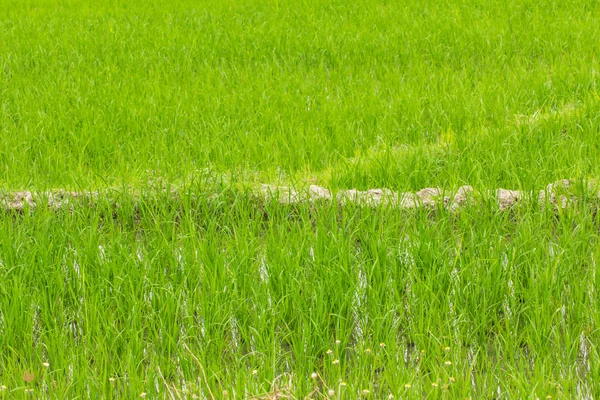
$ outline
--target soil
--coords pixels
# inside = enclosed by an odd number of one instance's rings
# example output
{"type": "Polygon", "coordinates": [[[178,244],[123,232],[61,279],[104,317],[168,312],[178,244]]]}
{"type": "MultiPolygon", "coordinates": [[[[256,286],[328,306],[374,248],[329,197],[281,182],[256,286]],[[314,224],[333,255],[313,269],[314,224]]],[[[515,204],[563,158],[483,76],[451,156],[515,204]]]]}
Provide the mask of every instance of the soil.
{"type": "MultiPolygon", "coordinates": [[[[456,211],[468,205],[482,203],[484,199],[494,199],[499,211],[505,211],[526,200],[537,199],[541,207],[548,205],[564,208],[576,201],[577,197],[573,194],[575,185],[572,180],[563,179],[550,184],[538,193],[515,190],[509,190],[501,188],[486,192],[477,192],[470,186],[462,186],[455,192],[446,191],[440,188],[425,188],[416,192],[394,192],[388,189],[380,188],[363,191],[353,189],[334,192],[314,184],[304,191],[285,186],[262,185],[253,194],[266,202],[275,201],[284,204],[327,202],[335,201],[343,205],[352,203],[370,207],[387,206],[401,209],[428,208],[436,208],[441,207],[456,211]]],[[[84,203],[90,204],[100,196],[98,192],[74,192],[58,189],[47,192],[39,193],[25,191],[0,193],[0,209],[21,211],[27,208],[33,209],[41,202],[47,201],[48,207],[52,209],[71,207],[76,199],[90,200],[84,203]]],[[[587,182],[587,188],[593,192],[595,197],[600,199],[600,193],[594,182],[587,182]]]]}

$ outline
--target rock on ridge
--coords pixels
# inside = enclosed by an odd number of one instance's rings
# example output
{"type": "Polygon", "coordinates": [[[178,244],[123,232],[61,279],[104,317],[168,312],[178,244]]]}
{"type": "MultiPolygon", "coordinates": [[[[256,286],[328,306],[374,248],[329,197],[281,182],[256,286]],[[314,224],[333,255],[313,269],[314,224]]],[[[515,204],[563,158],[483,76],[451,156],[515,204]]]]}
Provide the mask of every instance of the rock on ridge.
{"type": "MultiPolygon", "coordinates": [[[[548,204],[563,208],[568,206],[578,199],[574,196],[575,181],[564,179],[550,184],[536,194],[517,190],[497,189],[483,193],[476,192],[472,186],[462,186],[450,197],[451,193],[440,188],[425,188],[416,192],[394,192],[385,188],[370,189],[365,191],[353,189],[333,192],[323,187],[312,185],[306,190],[298,190],[288,186],[261,185],[253,194],[265,202],[275,201],[283,204],[290,204],[322,202],[336,202],[341,205],[353,204],[370,207],[382,206],[402,209],[427,208],[432,209],[443,207],[455,212],[467,206],[475,204],[483,198],[494,198],[499,211],[505,211],[527,199],[537,199],[542,209],[548,204]]],[[[60,189],[47,192],[38,193],[27,191],[0,193],[0,209],[21,211],[27,208],[35,208],[40,201],[46,201],[49,207],[55,209],[62,208],[70,204],[75,199],[96,200],[101,195],[97,192],[73,192],[60,189]]],[[[597,182],[593,181],[586,181],[587,189],[595,197],[600,199],[597,182]]],[[[170,194],[175,198],[179,193],[175,191],[170,194]]]]}

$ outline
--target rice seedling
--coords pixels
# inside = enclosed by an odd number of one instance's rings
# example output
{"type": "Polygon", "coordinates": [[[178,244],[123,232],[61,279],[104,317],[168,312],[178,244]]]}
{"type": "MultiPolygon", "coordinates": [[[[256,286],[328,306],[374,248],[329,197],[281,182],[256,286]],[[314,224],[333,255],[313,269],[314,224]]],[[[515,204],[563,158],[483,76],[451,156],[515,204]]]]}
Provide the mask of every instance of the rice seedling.
{"type": "Polygon", "coordinates": [[[392,399],[453,398],[595,398],[600,394],[598,275],[595,270],[600,255],[597,182],[599,172],[598,3],[593,1],[409,1],[401,4],[384,0],[332,1],[305,0],[171,1],[0,0],[0,398],[250,398],[392,399]],[[459,186],[463,195],[475,193],[476,201],[455,201],[459,186]]]}

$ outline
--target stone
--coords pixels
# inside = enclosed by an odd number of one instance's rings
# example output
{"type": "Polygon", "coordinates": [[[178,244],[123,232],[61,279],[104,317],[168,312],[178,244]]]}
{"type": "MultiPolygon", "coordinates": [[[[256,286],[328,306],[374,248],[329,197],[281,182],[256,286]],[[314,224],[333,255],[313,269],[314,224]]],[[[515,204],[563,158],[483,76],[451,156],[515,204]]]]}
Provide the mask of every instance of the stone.
{"type": "Polygon", "coordinates": [[[502,211],[509,209],[522,199],[523,193],[520,191],[515,190],[497,189],[496,194],[499,209],[502,211]]]}
{"type": "Polygon", "coordinates": [[[460,208],[464,207],[473,197],[474,191],[473,187],[467,185],[465,186],[461,186],[457,191],[450,205],[450,211],[455,211],[460,208]]]}

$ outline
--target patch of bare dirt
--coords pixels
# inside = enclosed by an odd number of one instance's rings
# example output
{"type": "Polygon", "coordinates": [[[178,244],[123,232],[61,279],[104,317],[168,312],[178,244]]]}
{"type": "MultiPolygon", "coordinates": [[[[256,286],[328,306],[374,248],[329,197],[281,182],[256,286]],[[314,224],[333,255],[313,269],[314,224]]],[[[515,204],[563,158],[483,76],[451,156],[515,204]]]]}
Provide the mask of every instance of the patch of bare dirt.
{"type": "MultiPolygon", "coordinates": [[[[446,191],[440,188],[425,188],[416,192],[397,192],[384,188],[380,188],[363,191],[353,189],[334,192],[326,188],[312,185],[306,190],[299,190],[286,186],[263,185],[253,192],[258,197],[267,202],[274,201],[284,204],[292,204],[322,202],[337,202],[342,205],[353,204],[370,207],[384,206],[404,209],[444,207],[454,212],[469,205],[473,205],[485,198],[494,198],[499,211],[505,211],[528,199],[537,199],[542,208],[548,205],[558,208],[564,208],[577,201],[575,181],[565,179],[551,183],[537,194],[501,188],[483,193],[476,191],[472,186],[462,186],[455,192],[446,191]]],[[[59,189],[41,193],[26,191],[0,193],[0,209],[20,211],[34,208],[45,202],[50,209],[59,209],[72,206],[75,200],[80,204],[91,204],[101,196],[98,192],[76,192],[59,189]]],[[[600,198],[596,181],[585,182],[587,190],[593,197],[600,198]]],[[[178,194],[176,190],[171,193],[175,198],[178,194]]]]}

